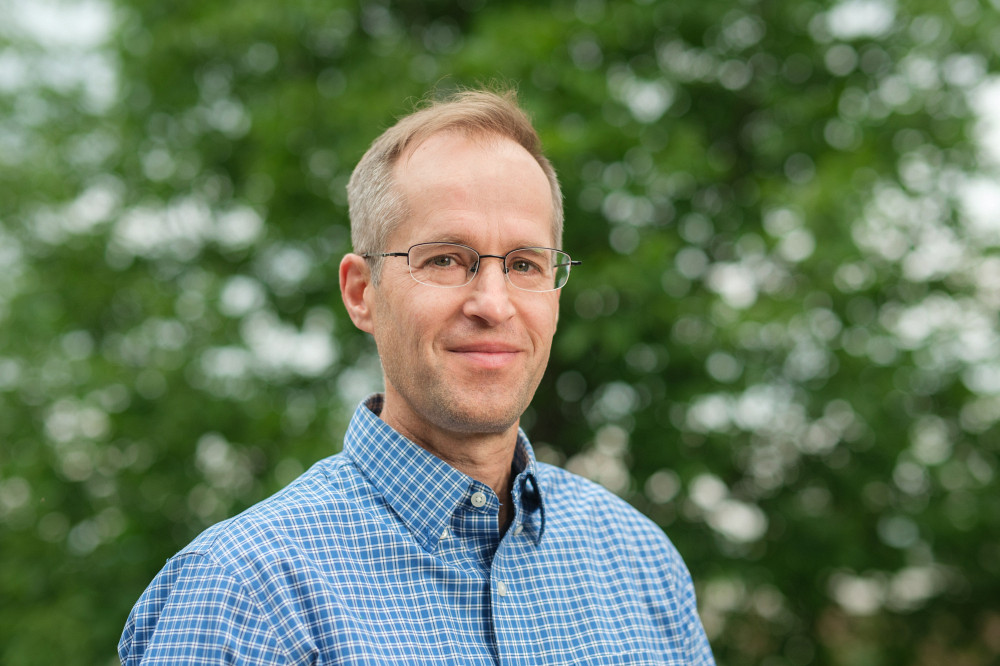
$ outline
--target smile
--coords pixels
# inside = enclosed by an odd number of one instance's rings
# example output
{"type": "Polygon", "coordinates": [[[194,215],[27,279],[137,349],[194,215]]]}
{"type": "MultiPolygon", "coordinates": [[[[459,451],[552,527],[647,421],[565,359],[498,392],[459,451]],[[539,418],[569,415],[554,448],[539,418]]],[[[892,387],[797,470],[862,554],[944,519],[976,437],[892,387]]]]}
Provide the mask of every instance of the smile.
{"type": "Polygon", "coordinates": [[[508,345],[486,344],[464,346],[448,350],[455,354],[465,362],[482,369],[498,369],[507,366],[517,358],[521,351],[508,345]]]}

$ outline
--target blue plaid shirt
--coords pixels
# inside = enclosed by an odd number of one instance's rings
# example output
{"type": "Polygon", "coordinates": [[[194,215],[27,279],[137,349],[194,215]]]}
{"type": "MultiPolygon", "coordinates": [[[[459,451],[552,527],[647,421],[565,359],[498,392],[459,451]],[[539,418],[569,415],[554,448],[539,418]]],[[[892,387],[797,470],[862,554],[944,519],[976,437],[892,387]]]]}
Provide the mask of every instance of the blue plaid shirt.
{"type": "Polygon", "coordinates": [[[524,433],[518,433],[512,494],[514,519],[505,535],[497,534],[498,498],[488,486],[470,478],[400,435],[378,418],[382,399],[375,395],[357,409],[345,437],[343,452],[321,461],[279,493],[235,517],[209,528],[167,563],[132,609],[118,648],[122,664],[556,664],[644,664],[707,665],[715,663],[696,610],[691,578],[682,560],[661,529],[607,490],[558,468],[536,462],[524,433]]]}

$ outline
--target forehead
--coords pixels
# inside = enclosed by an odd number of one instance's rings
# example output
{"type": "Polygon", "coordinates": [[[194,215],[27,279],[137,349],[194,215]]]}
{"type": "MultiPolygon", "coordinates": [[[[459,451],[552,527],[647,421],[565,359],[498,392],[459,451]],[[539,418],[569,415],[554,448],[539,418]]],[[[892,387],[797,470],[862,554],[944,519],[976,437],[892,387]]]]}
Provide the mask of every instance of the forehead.
{"type": "Polygon", "coordinates": [[[541,166],[525,148],[510,138],[491,133],[469,133],[456,130],[437,132],[409,147],[401,154],[394,167],[396,180],[412,187],[443,184],[446,180],[454,181],[456,176],[463,174],[470,180],[476,176],[488,176],[511,175],[505,170],[515,164],[521,171],[523,178],[546,178],[541,166]]]}
{"type": "Polygon", "coordinates": [[[434,240],[456,240],[470,244],[485,242],[549,245],[553,243],[553,201],[549,181],[541,167],[530,153],[513,140],[493,135],[470,136],[456,132],[444,132],[432,136],[403,154],[397,163],[394,172],[398,193],[403,197],[406,213],[392,237],[415,242],[434,240]]]}

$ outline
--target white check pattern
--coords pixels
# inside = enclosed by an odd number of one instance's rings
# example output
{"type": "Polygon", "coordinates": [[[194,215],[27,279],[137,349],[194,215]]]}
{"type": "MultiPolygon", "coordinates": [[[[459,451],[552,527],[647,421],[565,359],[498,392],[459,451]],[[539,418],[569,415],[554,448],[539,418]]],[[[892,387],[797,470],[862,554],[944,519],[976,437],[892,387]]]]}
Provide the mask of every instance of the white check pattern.
{"type": "Polygon", "coordinates": [[[698,616],[690,577],[682,560],[662,530],[623,501],[598,486],[558,468],[536,462],[528,440],[519,432],[513,489],[514,521],[501,540],[497,532],[498,498],[489,487],[466,476],[398,434],[377,417],[383,402],[376,394],[358,408],[346,434],[343,452],[321,461],[279,493],[235,517],[211,527],[167,563],[132,609],[118,648],[122,664],[518,664],[646,664],[700,666],[715,664],[698,616]]]}

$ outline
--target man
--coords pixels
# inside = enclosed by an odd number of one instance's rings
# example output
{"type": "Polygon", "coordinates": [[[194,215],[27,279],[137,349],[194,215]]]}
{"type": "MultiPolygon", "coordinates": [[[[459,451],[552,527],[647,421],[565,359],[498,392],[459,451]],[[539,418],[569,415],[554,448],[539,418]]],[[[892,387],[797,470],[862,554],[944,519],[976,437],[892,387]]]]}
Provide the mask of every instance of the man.
{"type": "Polygon", "coordinates": [[[588,481],[537,461],[518,424],[544,373],[558,317],[558,298],[573,262],[561,250],[562,204],[557,180],[531,125],[510,94],[466,92],[405,117],[376,140],[357,167],[348,186],[354,251],[340,263],[341,295],[353,323],[374,337],[384,369],[385,391],[359,405],[345,436],[343,452],[320,462],[277,495],[208,530],[168,562],[133,609],[118,647],[122,663],[357,664],[713,664],[713,659],[697,613],[689,573],[663,532],[618,498],[588,481]]]}

